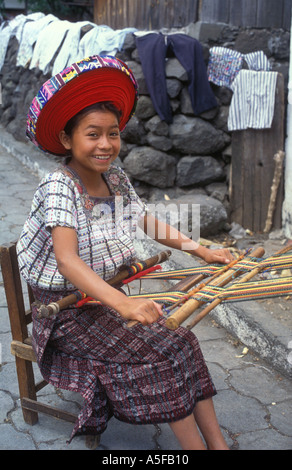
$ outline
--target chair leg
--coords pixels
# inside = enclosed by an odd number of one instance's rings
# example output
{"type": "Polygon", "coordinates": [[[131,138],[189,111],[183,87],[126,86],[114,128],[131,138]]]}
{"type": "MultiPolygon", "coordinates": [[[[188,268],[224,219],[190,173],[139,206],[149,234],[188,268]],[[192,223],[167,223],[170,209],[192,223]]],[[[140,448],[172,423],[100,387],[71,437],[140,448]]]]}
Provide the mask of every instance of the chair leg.
{"type": "MultiPolygon", "coordinates": [[[[16,368],[18,380],[20,396],[20,400],[25,397],[33,400],[37,400],[35,388],[34,372],[33,371],[32,363],[23,359],[16,357],[16,368]]],[[[30,425],[35,425],[38,421],[38,413],[34,411],[27,410],[22,407],[23,417],[25,422],[30,425]]]]}
{"type": "Polygon", "coordinates": [[[93,450],[100,446],[100,435],[87,435],[86,438],[85,442],[86,448],[93,450]]]}

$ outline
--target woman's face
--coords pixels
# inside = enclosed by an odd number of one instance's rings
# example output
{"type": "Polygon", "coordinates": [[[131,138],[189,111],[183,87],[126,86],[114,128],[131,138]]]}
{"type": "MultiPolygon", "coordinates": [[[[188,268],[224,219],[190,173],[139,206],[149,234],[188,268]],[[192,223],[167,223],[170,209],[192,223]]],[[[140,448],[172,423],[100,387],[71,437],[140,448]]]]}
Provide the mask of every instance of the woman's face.
{"type": "Polygon", "coordinates": [[[102,173],[108,170],[111,163],[116,159],[119,154],[120,148],[120,135],[118,119],[116,115],[110,111],[106,110],[95,110],[83,116],[73,130],[71,136],[68,136],[63,130],[60,134],[60,139],[64,147],[70,151],[72,157],[70,161],[70,166],[76,170],[83,173],[92,172],[102,173]]]}

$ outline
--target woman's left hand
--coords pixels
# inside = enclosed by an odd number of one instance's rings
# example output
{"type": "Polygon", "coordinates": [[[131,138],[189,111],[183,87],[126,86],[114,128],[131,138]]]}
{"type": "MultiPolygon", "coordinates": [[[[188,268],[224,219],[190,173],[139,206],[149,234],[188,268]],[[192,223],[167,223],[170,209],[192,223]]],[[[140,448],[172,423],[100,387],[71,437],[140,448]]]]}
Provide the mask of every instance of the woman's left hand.
{"type": "Polygon", "coordinates": [[[211,249],[201,246],[200,246],[198,250],[197,249],[195,255],[198,256],[203,259],[206,263],[211,264],[227,264],[233,261],[235,259],[229,249],[211,249]]]}
{"type": "Polygon", "coordinates": [[[231,253],[228,249],[219,249],[215,250],[209,249],[207,254],[204,258],[205,261],[209,264],[214,263],[227,264],[233,261],[234,259],[233,255],[231,253]]]}

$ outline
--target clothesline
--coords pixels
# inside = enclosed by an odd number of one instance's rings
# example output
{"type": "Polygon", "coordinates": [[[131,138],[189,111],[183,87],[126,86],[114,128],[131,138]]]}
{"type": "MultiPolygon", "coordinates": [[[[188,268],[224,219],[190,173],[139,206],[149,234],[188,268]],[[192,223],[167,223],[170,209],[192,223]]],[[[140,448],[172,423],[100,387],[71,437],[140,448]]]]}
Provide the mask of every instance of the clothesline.
{"type": "Polygon", "coordinates": [[[19,47],[17,55],[16,64],[18,66],[33,68],[37,67],[45,74],[49,72],[49,67],[53,58],[57,54],[56,58],[53,65],[52,75],[54,75],[64,68],[72,63],[94,54],[101,55],[116,55],[117,51],[121,50],[127,33],[135,32],[137,28],[126,28],[119,30],[114,30],[108,26],[104,25],[97,25],[89,21],[77,22],[64,21],[59,19],[53,15],[45,15],[42,13],[34,13],[27,15],[19,15],[9,22],[4,22],[0,28],[0,70],[2,69],[9,41],[11,37],[16,37],[19,43],[19,47]],[[87,25],[92,28],[81,38],[81,29],[87,25]]]}
{"type": "Polygon", "coordinates": [[[270,64],[266,56],[263,51],[258,51],[246,54],[223,47],[214,47],[210,49],[210,56],[208,66],[208,79],[216,85],[228,87],[232,90],[233,94],[230,107],[228,121],[228,131],[245,130],[249,128],[258,129],[262,129],[271,128],[273,120],[277,79],[278,73],[270,71],[270,64]],[[244,69],[244,61],[247,65],[248,69],[244,69]]]}
{"type": "Polygon", "coordinates": [[[253,71],[270,71],[270,66],[269,62],[263,51],[258,51],[246,54],[243,54],[235,50],[223,47],[212,47],[210,50],[210,55],[208,65],[208,80],[219,86],[227,87],[233,89],[232,85],[237,76],[242,69],[245,61],[249,69],[253,71]]]}
{"type": "Polygon", "coordinates": [[[152,33],[142,35],[136,34],[136,43],[147,87],[155,109],[160,118],[170,124],[172,123],[172,109],[167,89],[165,68],[167,56],[170,50],[176,57],[186,71],[188,76],[188,89],[194,114],[199,115],[206,111],[217,107],[217,101],[209,83],[203,53],[203,48],[199,41],[183,33],[176,33],[167,35],[160,33],[152,33]]]}
{"type": "Polygon", "coordinates": [[[19,15],[9,22],[4,22],[0,28],[0,70],[2,69],[9,41],[14,35],[19,43],[16,66],[39,68],[44,74],[48,73],[52,64],[52,75],[74,62],[95,54],[115,55],[123,46],[127,33],[135,33],[137,45],[148,86],[155,108],[162,120],[172,122],[170,105],[167,95],[166,84],[163,80],[163,64],[158,64],[165,59],[168,43],[172,45],[178,59],[187,70],[190,80],[189,90],[195,115],[216,106],[217,102],[209,86],[209,82],[230,88],[233,92],[228,119],[228,131],[243,130],[250,128],[259,129],[270,128],[273,122],[277,76],[277,72],[271,72],[269,61],[262,50],[246,54],[224,47],[211,47],[207,71],[204,66],[199,42],[182,32],[167,34],[145,32],[141,34],[134,27],[115,31],[105,25],[97,25],[86,21],[74,23],[60,20],[52,14],[33,13],[28,15],[19,15]],[[81,29],[86,26],[91,27],[81,39],[81,29]],[[243,69],[244,61],[249,69],[243,69]]]}

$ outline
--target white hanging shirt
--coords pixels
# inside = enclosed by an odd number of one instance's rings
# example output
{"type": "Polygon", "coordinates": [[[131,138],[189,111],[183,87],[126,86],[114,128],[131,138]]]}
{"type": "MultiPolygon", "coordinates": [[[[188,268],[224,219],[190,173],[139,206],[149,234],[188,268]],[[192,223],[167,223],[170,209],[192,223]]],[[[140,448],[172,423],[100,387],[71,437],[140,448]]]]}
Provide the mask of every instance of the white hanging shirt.
{"type": "Polygon", "coordinates": [[[63,40],[66,34],[70,27],[71,22],[67,21],[62,21],[57,19],[46,26],[40,33],[35,46],[32,58],[30,65],[30,70],[37,67],[45,74],[49,72],[49,67],[52,60],[63,40]]]}
{"type": "Polygon", "coordinates": [[[278,73],[276,72],[241,70],[232,84],[231,88],[234,93],[229,111],[228,126],[228,131],[245,130],[249,128],[260,129],[271,128],[274,114],[275,96],[277,79],[278,73]]]}
{"type": "Polygon", "coordinates": [[[16,65],[24,67],[28,66],[33,54],[33,49],[41,31],[43,31],[45,27],[53,21],[56,21],[57,19],[53,14],[45,15],[42,13],[38,13],[30,16],[30,21],[27,21],[24,26],[22,35],[17,55],[16,65]]]}

